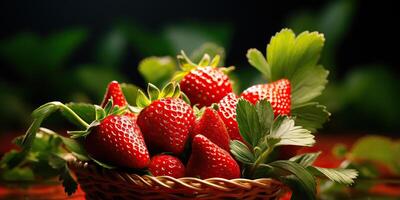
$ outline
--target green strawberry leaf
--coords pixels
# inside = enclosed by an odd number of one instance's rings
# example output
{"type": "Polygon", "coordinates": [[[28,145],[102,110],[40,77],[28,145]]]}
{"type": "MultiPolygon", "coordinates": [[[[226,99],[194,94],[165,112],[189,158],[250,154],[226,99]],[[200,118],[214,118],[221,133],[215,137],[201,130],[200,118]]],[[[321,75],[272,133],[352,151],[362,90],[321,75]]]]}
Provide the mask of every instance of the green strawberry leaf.
{"type": "Polygon", "coordinates": [[[328,82],[327,78],[329,73],[329,71],[325,69],[320,64],[311,69],[305,68],[299,70],[294,74],[290,80],[292,88],[291,96],[292,106],[295,107],[304,103],[308,102],[321,95],[325,87],[328,82]]]}
{"type": "Polygon", "coordinates": [[[264,56],[261,52],[256,49],[249,49],[246,55],[248,59],[248,62],[263,74],[267,80],[271,80],[271,69],[264,56]]]}
{"type": "Polygon", "coordinates": [[[273,168],[269,171],[269,175],[273,177],[277,178],[290,187],[293,193],[292,195],[292,199],[309,199],[311,200],[316,199],[316,183],[315,179],[311,173],[306,170],[303,166],[295,162],[283,160],[280,160],[267,164],[273,168]]]}
{"type": "Polygon", "coordinates": [[[35,179],[34,174],[32,169],[28,167],[17,167],[7,170],[3,170],[3,168],[0,172],[0,180],[7,181],[32,181],[35,179]]]}
{"type": "Polygon", "coordinates": [[[77,183],[72,176],[69,169],[67,165],[66,164],[63,170],[61,170],[60,176],[59,178],[61,182],[62,180],[62,184],[64,188],[64,190],[69,196],[73,194],[77,189],[78,185],[77,183]]]}
{"type": "Polygon", "coordinates": [[[146,81],[146,82],[150,82],[154,84],[159,87],[163,85],[169,81],[173,76],[177,68],[177,67],[176,63],[174,59],[170,57],[150,57],[143,60],[139,63],[139,65],[138,69],[140,73],[146,81]]]}
{"type": "Polygon", "coordinates": [[[303,32],[296,37],[293,31],[289,29],[284,29],[271,38],[270,42],[267,47],[267,61],[271,69],[272,77],[272,81],[274,81],[284,77],[291,78],[298,70],[302,70],[306,68],[313,69],[316,65],[319,59],[325,39],[323,35],[316,32],[311,32],[311,33],[307,31],[303,32]]]}
{"type": "Polygon", "coordinates": [[[311,166],[307,167],[307,168],[313,175],[323,177],[330,179],[330,180],[341,184],[350,185],[354,183],[354,179],[358,176],[358,172],[356,170],[352,169],[345,169],[339,168],[335,169],[327,168],[323,168],[311,166]]]}
{"type": "Polygon", "coordinates": [[[309,130],[314,133],[317,129],[322,128],[322,125],[329,119],[330,113],[327,111],[325,106],[321,105],[316,102],[309,102],[298,106],[292,109],[291,114],[294,118],[296,125],[302,126],[303,127],[308,130],[309,130]]]}
{"type": "Polygon", "coordinates": [[[235,158],[239,161],[245,164],[253,164],[255,161],[255,157],[248,147],[248,146],[241,142],[237,140],[231,140],[230,143],[230,151],[235,158]]]}
{"type": "Polygon", "coordinates": [[[85,161],[91,160],[90,159],[88,155],[88,154],[81,143],[74,139],[66,138],[68,137],[59,136],[62,140],[63,143],[68,150],[76,157],[80,160],[85,161]]]}
{"type": "Polygon", "coordinates": [[[305,129],[300,126],[295,126],[295,121],[285,116],[278,116],[275,120],[274,122],[267,140],[272,140],[271,144],[272,143],[276,146],[285,145],[308,146],[312,146],[315,142],[314,137],[315,136],[311,134],[311,132],[306,129],[305,129]]]}
{"type": "Polygon", "coordinates": [[[241,98],[238,102],[236,110],[237,111],[237,115],[236,119],[238,123],[240,133],[244,140],[248,143],[255,147],[259,143],[261,138],[267,134],[270,127],[272,123],[273,116],[273,112],[271,107],[268,101],[264,100],[258,102],[256,106],[253,105],[249,102],[241,98]]]}
{"type": "Polygon", "coordinates": [[[400,141],[393,141],[389,138],[381,136],[375,135],[367,136],[360,139],[354,144],[350,151],[350,156],[355,159],[360,160],[379,162],[384,164],[388,166],[391,170],[397,174],[400,174],[400,161],[398,153],[400,149],[400,141]],[[375,149],[371,152],[371,147],[380,147],[375,149]]]}
{"type": "MultiPolygon", "coordinates": [[[[83,103],[69,103],[65,105],[67,106],[85,121],[85,122],[90,123],[95,120],[96,115],[95,112],[95,107],[93,104],[83,103]]],[[[68,117],[68,112],[66,112],[63,110],[62,109],[62,114],[67,117],[68,117]]],[[[75,125],[79,125],[79,123],[78,123],[75,125]]]]}
{"type": "Polygon", "coordinates": [[[298,155],[293,157],[289,159],[290,161],[298,163],[303,166],[306,167],[312,165],[321,153],[322,152],[318,152],[314,153],[307,153],[298,155]]]}
{"type": "Polygon", "coordinates": [[[138,93],[138,91],[139,87],[135,85],[127,83],[121,83],[120,85],[124,95],[125,96],[127,101],[128,101],[129,105],[136,106],[136,100],[138,93]]]}

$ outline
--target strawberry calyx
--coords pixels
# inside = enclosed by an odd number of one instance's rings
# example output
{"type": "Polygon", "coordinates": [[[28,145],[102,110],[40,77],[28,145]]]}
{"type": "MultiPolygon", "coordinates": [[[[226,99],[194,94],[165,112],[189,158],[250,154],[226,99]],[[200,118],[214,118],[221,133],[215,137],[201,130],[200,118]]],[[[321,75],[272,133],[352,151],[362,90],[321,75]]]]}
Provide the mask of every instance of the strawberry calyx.
{"type": "Polygon", "coordinates": [[[97,105],[95,105],[95,120],[90,123],[89,126],[87,126],[85,130],[79,131],[67,131],[67,133],[71,135],[71,138],[75,138],[84,137],[88,135],[94,127],[100,125],[101,121],[107,117],[111,115],[122,115],[129,111],[127,106],[119,107],[118,105],[114,105],[112,98],[110,98],[107,103],[103,108],[97,105]]]}
{"type": "MultiPolygon", "coordinates": [[[[178,54],[177,59],[179,64],[182,71],[177,71],[172,79],[174,81],[179,81],[188,74],[192,70],[196,69],[200,67],[208,67],[217,68],[220,62],[220,55],[216,55],[212,59],[208,53],[204,54],[202,58],[197,64],[192,61],[185,53],[182,49],[180,56],[178,54]]],[[[234,65],[229,67],[222,67],[218,68],[219,70],[225,74],[227,74],[233,70],[235,69],[234,65]]]]}
{"type": "Polygon", "coordinates": [[[178,84],[174,82],[170,82],[161,89],[161,90],[154,85],[150,83],[148,84],[147,91],[147,96],[142,90],[138,89],[138,95],[136,99],[136,107],[132,106],[129,106],[128,109],[132,112],[138,113],[142,109],[148,106],[153,102],[160,99],[167,98],[180,98],[190,105],[190,101],[186,95],[181,91],[179,84],[178,84]]]}

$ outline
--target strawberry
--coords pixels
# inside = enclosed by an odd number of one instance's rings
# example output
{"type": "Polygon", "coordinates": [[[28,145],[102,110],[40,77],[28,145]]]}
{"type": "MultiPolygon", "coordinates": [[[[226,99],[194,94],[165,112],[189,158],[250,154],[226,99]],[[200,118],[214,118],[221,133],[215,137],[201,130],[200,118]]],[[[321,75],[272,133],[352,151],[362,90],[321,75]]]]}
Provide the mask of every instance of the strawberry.
{"type": "Polygon", "coordinates": [[[128,104],[120,86],[118,82],[117,81],[114,81],[110,82],[107,88],[107,90],[103,99],[103,101],[100,106],[104,108],[105,106],[111,98],[113,101],[113,105],[116,106],[122,107],[127,105],[128,104]]]}
{"type": "Polygon", "coordinates": [[[233,93],[230,93],[227,95],[222,99],[220,101],[218,104],[218,113],[221,118],[223,121],[228,131],[229,137],[233,140],[238,140],[243,141],[243,140],[239,132],[237,120],[236,122],[236,107],[238,100],[237,96],[233,93]]]}
{"type": "Polygon", "coordinates": [[[289,115],[291,107],[291,87],[290,83],[288,79],[281,79],[272,83],[255,85],[245,90],[240,96],[245,99],[254,104],[258,101],[263,99],[267,99],[270,103],[274,111],[274,116],[281,115],[289,115]]]}
{"type": "Polygon", "coordinates": [[[137,105],[143,108],[138,116],[137,122],[143,133],[145,140],[149,147],[149,148],[178,154],[182,153],[183,151],[191,129],[195,121],[195,117],[191,106],[181,99],[177,98],[181,95],[179,85],[175,86],[174,84],[170,83],[160,92],[156,87],[150,84],[148,89],[150,98],[149,100],[139,89],[139,95],[137,99],[137,105]]]}
{"type": "MultiPolygon", "coordinates": [[[[123,107],[128,105],[128,103],[123,93],[119,83],[117,81],[114,81],[110,82],[107,88],[107,90],[104,96],[103,100],[101,104],[101,107],[104,108],[111,98],[113,100],[113,104],[114,106],[116,105],[119,107],[123,107]]],[[[136,123],[137,117],[138,116],[134,113],[129,111],[124,114],[129,117],[136,123]]]]}
{"type": "Polygon", "coordinates": [[[192,152],[187,165],[187,176],[195,177],[199,177],[203,179],[217,177],[229,179],[240,178],[240,170],[239,166],[235,160],[231,156],[228,152],[219,147],[203,135],[199,134],[194,137],[192,144],[192,152]]]}
{"type": "Polygon", "coordinates": [[[131,120],[128,116],[122,115],[110,115],[101,120],[99,125],[95,126],[85,138],[84,143],[85,148],[90,155],[97,160],[117,166],[131,168],[146,168],[150,161],[149,154],[140,129],[136,123],[131,120]]]}
{"type": "Polygon", "coordinates": [[[209,64],[209,57],[206,53],[204,61],[200,61],[200,64],[195,64],[191,62],[182,51],[182,56],[178,57],[178,59],[186,64],[183,64],[190,67],[181,67],[185,70],[179,73],[179,77],[181,77],[180,86],[182,90],[187,96],[194,105],[196,104],[200,107],[209,106],[213,103],[215,103],[222,99],[228,93],[232,92],[232,84],[228,76],[224,72],[229,68],[217,68],[216,66],[219,60],[219,56],[216,56],[213,61],[211,66],[207,64],[209,64]]]}
{"type": "Polygon", "coordinates": [[[170,176],[175,178],[179,178],[184,176],[185,174],[185,168],[182,162],[177,158],[173,156],[169,155],[165,155],[159,154],[161,155],[157,155],[153,156],[148,167],[148,169],[153,176],[170,176]]]}
{"type": "Polygon", "coordinates": [[[195,135],[201,134],[205,136],[220,147],[225,150],[228,151],[230,150],[229,144],[230,140],[229,135],[224,123],[216,111],[210,108],[206,108],[203,114],[200,119],[196,122],[191,133],[191,138],[192,140],[195,135]]]}

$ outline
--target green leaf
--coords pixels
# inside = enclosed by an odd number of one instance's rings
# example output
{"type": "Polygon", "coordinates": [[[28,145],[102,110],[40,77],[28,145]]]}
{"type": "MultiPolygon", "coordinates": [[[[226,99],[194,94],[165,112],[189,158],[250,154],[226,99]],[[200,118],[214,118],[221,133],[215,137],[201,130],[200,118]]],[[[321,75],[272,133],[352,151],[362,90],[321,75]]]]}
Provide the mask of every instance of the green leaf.
{"type": "Polygon", "coordinates": [[[199,66],[209,66],[210,62],[210,55],[206,54],[204,54],[202,58],[198,63],[199,66]]]}
{"type": "Polygon", "coordinates": [[[310,131],[314,133],[318,129],[322,128],[322,125],[329,119],[330,113],[327,111],[325,106],[321,105],[316,102],[309,102],[298,106],[292,109],[291,114],[294,118],[297,125],[301,126],[310,131]]]}
{"type": "Polygon", "coordinates": [[[65,167],[66,163],[66,161],[62,158],[59,156],[54,154],[50,154],[48,157],[48,162],[49,166],[50,166],[55,169],[60,169],[64,167],[65,167]]]}
{"type": "Polygon", "coordinates": [[[398,153],[400,148],[400,141],[393,141],[389,138],[381,136],[375,135],[370,135],[372,136],[367,136],[360,139],[354,144],[350,151],[350,156],[357,160],[362,160],[378,162],[382,163],[388,166],[390,169],[400,175],[400,161],[398,153]],[[373,148],[378,146],[379,148],[373,148]],[[372,147],[374,150],[371,150],[372,147]]]}
{"type": "Polygon", "coordinates": [[[5,170],[0,172],[1,178],[1,180],[8,181],[32,181],[35,179],[34,176],[33,170],[27,167],[17,167],[9,170],[5,170]]]}
{"type": "Polygon", "coordinates": [[[311,132],[306,129],[305,129],[300,126],[295,126],[295,124],[294,120],[289,118],[285,116],[278,116],[275,120],[271,129],[270,135],[268,137],[274,140],[274,141],[278,139],[278,143],[275,143],[276,146],[285,145],[308,146],[312,146],[315,142],[314,137],[311,133],[311,132]]]}
{"type": "MultiPolygon", "coordinates": [[[[96,112],[95,107],[93,104],[83,103],[69,103],[65,105],[67,106],[85,121],[85,122],[90,123],[95,120],[96,116],[96,112]]],[[[69,113],[65,113],[62,109],[62,113],[65,117],[69,113]]],[[[79,125],[78,123],[77,125],[79,125]]]]}
{"type": "Polygon", "coordinates": [[[172,97],[175,89],[175,85],[171,82],[169,83],[163,87],[163,88],[161,92],[160,97],[172,97]]]}
{"type": "Polygon", "coordinates": [[[249,63],[253,66],[263,74],[267,80],[271,80],[271,69],[262,53],[256,49],[249,49],[246,55],[249,63]]]}
{"type": "Polygon", "coordinates": [[[325,87],[328,82],[327,78],[330,71],[324,69],[321,65],[317,65],[316,67],[299,69],[292,77],[290,81],[292,86],[291,88],[292,90],[291,95],[292,93],[291,99],[292,107],[295,107],[304,103],[308,102],[316,97],[320,96],[325,87]]]}
{"type": "Polygon", "coordinates": [[[170,80],[173,76],[177,68],[176,62],[170,57],[150,57],[143,60],[139,63],[139,65],[138,69],[140,73],[146,81],[146,82],[150,82],[154,84],[159,87],[163,85],[170,80]]]}
{"type": "Polygon", "coordinates": [[[148,83],[147,92],[149,96],[151,102],[152,101],[153,101],[158,99],[160,94],[160,90],[154,85],[152,83],[148,83]]]}
{"type": "Polygon", "coordinates": [[[284,29],[271,38],[271,40],[267,47],[267,61],[271,68],[272,76],[272,81],[274,81],[284,77],[291,79],[292,77],[298,70],[311,69],[316,66],[325,40],[323,35],[316,32],[311,32],[311,33],[307,31],[303,32],[296,37],[292,30],[288,29],[284,29]]]}
{"type": "Polygon", "coordinates": [[[80,160],[86,161],[90,160],[88,154],[85,149],[81,143],[74,139],[66,138],[68,137],[59,136],[62,140],[63,143],[68,150],[75,156],[80,160]]]}
{"type": "Polygon", "coordinates": [[[236,119],[238,123],[239,129],[241,135],[245,141],[253,146],[256,146],[259,140],[257,139],[261,138],[261,129],[257,112],[255,106],[253,105],[249,102],[243,99],[239,99],[236,110],[237,114],[237,115],[236,119]]]}
{"type": "Polygon", "coordinates": [[[269,133],[269,130],[272,126],[274,119],[274,113],[271,104],[265,99],[264,99],[256,103],[256,111],[258,116],[260,127],[261,134],[259,138],[256,138],[259,140],[267,134],[265,133],[269,133]]]}
{"type": "Polygon", "coordinates": [[[151,102],[143,92],[139,89],[138,91],[138,95],[136,101],[136,105],[139,107],[143,108],[149,105],[151,102]]]}
{"type": "Polygon", "coordinates": [[[312,174],[305,169],[304,167],[297,163],[290,161],[279,160],[268,164],[269,166],[273,167],[271,175],[279,179],[289,186],[293,192],[292,199],[316,199],[316,182],[312,174]]]}
{"type": "Polygon", "coordinates": [[[120,85],[123,93],[127,100],[129,105],[135,106],[136,104],[136,100],[138,93],[138,89],[141,89],[137,86],[132,84],[126,83],[121,83],[120,85]]]}
{"type": "Polygon", "coordinates": [[[239,161],[245,164],[252,164],[255,162],[255,158],[253,153],[252,153],[248,147],[248,146],[237,140],[231,140],[230,143],[230,151],[235,158],[239,161]]]}
{"type": "Polygon", "coordinates": [[[65,167],[62,171],[59,178],[62,182],[62,184],[64,188],[64,190],[69,196],[76,192],[77,188],[77,183],[72,176],[67,165],[65,165],[65,167]]]}
{"type": "Polygon", "coordinates": [[[350,185],[354,183],[354,179],[358,176],[358,172],[356,170],[352,169],[347,169],[335,168],[337,169],[323,168],[311,166],[310,166],[306,168],[316,176],[322,176],[327,178],[333,181],[341,184],[350,185]]]}
{"type": "Polygon", "coordinates": [[[321,153],[322,152],[317,152],[315,153],[307,153],[298,155],[291,158],[289,160],[300,164],[301,165],[305,167],[312,165],[321,153]]]}

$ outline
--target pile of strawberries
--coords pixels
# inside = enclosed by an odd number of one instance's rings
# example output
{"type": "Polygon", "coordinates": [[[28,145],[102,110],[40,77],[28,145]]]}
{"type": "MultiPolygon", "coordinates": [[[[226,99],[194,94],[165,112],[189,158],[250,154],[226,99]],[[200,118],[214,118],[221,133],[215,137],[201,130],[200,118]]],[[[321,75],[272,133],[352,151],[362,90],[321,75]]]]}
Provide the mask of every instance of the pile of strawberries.
{"type": "MultiPolygon", "coordinates": [[[[236,120],[236,105],[239,98],[243,98],[254,104],[261,99],[266,99],[271,103],[275,115],[290,115],[291,95],[291,88],[289,80],[283,79],[271,83],[256,85],[247,89],[238,97],[232,90],[232,84],[229,78],[224,72],[223,67],[203,66],[197,66],[187,71],[178,83],[170,83],[161,90],[150,84],[147,95],[140,91],[137,104],[141,111],[135,114],[131,109],[119,114],[111,114],[102,119],[90,132],[84,139],[84,146],[90,156],[99,161],[124,168],[147,169],[153,176],[171,176],[177,178],[186,176],[191,177],[207,178],[216,177],[231,179],[241,177],[240,167],[236,160],[231,156],[229,144],[231,140],[243,140],[239,133],[238,124],[236,120]]],[[[108,102],[112,102],[112,106],[123,108],[129,107],[118,82],[114,81],[109,84],[105,97],[101,106],[106,107],[108,102]]]]}

